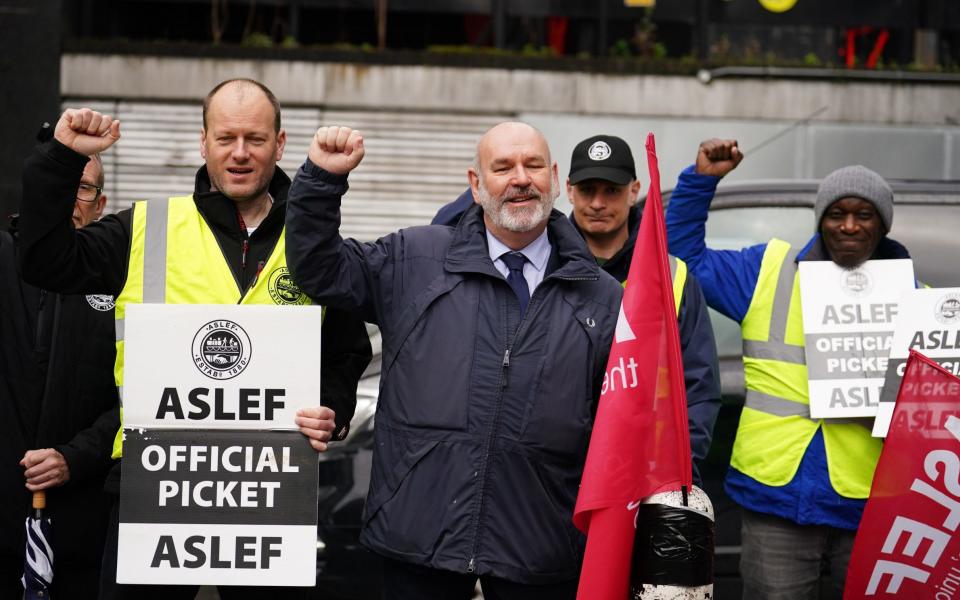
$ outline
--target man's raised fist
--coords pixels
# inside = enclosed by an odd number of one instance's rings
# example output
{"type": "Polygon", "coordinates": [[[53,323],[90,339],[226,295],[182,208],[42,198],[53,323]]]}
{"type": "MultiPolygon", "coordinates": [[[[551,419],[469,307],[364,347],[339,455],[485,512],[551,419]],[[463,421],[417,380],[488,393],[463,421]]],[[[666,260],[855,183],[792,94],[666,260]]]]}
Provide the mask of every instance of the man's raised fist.
{"type": "Polygon", "coordinates": [[[736,140],[723,140],[715,138],[701,142],[697,155],[695,169],[698,174],[722,177],[737,167],[742,160],[744,156],[740,151],[736,140]]]}
{"type": "Polygon", "coordinates": [[[114,144],[120,137],[120,121],[87,108],[65,110],[58,121],[54,131],[54,136],[59,142],[78,153],[88,156],[102,152],[114,144]]]}
{"type": "Polygon", "coordinates": [[[318,129],[311,143],[308,156],[312,162],[326,171],[335,174],[344,175],[355,169],[364,156],[363,136],[360,132],[347,127],[333,126],[326,126],[318,129]]]}

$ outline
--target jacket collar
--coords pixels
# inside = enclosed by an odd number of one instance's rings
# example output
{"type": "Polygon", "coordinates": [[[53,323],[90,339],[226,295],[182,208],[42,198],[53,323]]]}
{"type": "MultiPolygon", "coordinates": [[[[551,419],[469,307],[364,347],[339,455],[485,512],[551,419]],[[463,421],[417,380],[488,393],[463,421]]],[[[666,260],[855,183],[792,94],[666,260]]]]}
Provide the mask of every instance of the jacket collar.
{"type": "MultiPolygon", "coordinates": [[[[884,236],[870,259],[875,260],[906,259],[910,258],[908,250],[900,243],[888,237],[884,236]]],[[[819,233],[817,233],[809,240],[801,251],[797,255],[796,261],[818,261],[831,260],[825,248],[819,233]]]]}
{"type": "MultiPolygon", "coordinates": [[[[578,279],[595,280],[599,278],[599,269],[581,238],[565,216],[557,210],[553,210],[550,215],[547,230],[550,242],[553,247],[545,278],[578,279]],[[554,265],[556,270],[549,271],[554,265]]],[[[453,237],[445,255],[444,262],[445,269],[450,272],[468,272],[481,273],[502,278],[490,259],[488,254],[482,208],[474,203],[463,215],[453,232],[453,237]]]]}
{"type": "MultiPolygon", "coordinates": [[[[194,202],[210,227],[230,237],[242,239],[246,237],[246,232],[240,229],[237,210],[233,201],[218,191],[212,190],[206,164],[195,173],[194,202]]],[[[291,180],[277,165],[268,190],[274,200],[270,211],[253,235],[259,236],[281,230],[284,224],[286,200],[291,180]]]]}

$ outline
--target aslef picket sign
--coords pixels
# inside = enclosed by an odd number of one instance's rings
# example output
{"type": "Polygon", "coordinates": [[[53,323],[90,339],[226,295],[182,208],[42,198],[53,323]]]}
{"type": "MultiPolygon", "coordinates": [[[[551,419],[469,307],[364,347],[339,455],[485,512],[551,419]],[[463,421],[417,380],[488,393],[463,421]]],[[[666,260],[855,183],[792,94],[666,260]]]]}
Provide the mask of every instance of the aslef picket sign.
{"type": "Polygon", "coordinates": [[[318,457],[293,421],[298,408],[320,404],[320,333],[322,314],[320,307],[285,307],[210,305],[131,305],[126,309],[123,472],[121,492],[117,579],[118,583],[313,586],[315,581],[318,457]]]}

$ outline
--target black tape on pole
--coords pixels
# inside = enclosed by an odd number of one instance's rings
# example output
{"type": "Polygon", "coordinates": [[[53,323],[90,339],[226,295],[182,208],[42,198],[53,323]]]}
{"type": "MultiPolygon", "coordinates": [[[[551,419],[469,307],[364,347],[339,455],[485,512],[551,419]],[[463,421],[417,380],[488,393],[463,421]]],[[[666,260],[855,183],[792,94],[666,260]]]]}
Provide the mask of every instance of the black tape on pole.
{"type": "Polygon", "coordinates": [[[713,583],[714,541],[714,522],[704,514],[688,509],[673,507],[661,504],[644,504],[639,507],[631,571],[631,586],[638,588],[643,584],[694,587],[713,583]]]}

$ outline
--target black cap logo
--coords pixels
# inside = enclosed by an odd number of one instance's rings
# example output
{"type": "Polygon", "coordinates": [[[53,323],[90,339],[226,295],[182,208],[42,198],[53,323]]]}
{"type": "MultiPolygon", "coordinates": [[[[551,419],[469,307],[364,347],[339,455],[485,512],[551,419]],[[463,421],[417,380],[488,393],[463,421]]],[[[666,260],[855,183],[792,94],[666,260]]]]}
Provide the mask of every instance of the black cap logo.
{"type": "Polygon", "coordinates": [[[215,320],[204,325],[195,335],[192,345],[192,355],[195,366],[207,377],[218,380],[230,379],[238,375],[248,366],[252,349],[249,335],[237,324],[228,320],[215,320]]]}
{"type": "Polygon", "coordinates": [[[593,143],[588,150],[588,155],[592,160],[597,161],[605,160],[611,156],[611,148],[605,141],[598,141],[593,143]]]}
{"type": "Polygon", "coordinates": [[[586,180],[595,179],[612,182],[618,185],[626,185],[636,178],[633,156],[627,143],[619,137],[607,135],[598,135],[583,140],[577,144],[573,150],[568,178],[571,185],[576,185],[586,180]]]}

